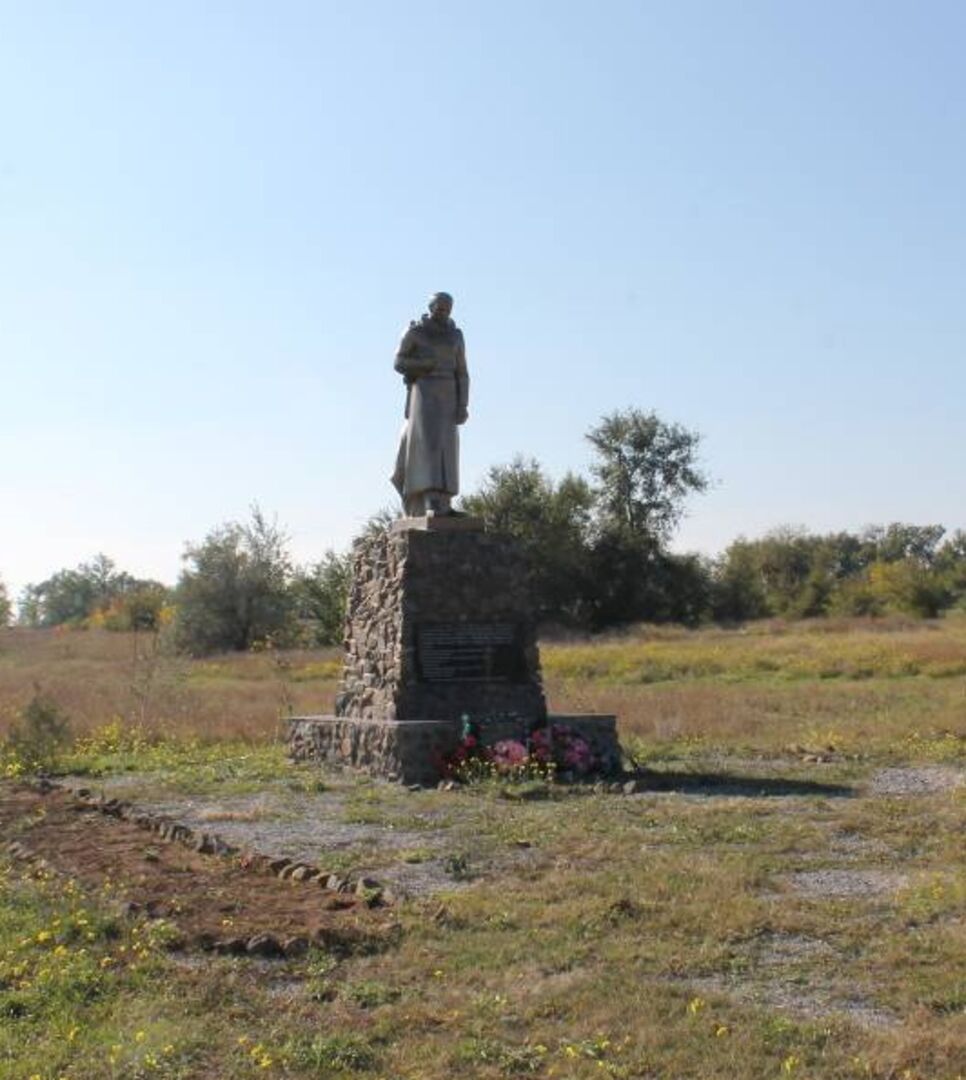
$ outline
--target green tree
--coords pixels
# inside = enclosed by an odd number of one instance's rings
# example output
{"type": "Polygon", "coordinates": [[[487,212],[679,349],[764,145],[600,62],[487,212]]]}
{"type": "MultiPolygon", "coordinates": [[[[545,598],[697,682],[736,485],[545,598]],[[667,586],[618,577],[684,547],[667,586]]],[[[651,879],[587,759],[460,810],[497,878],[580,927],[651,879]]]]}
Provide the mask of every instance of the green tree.
{"type": "Polygon", "coordinates": [[[740,537],[731,544],[717,561],[713,569],[712,612],[715,619],[722,622],[740,622],[767,616],[769,612],[767,589],[761,568],[756,542],[740,537]]]}
{"type": "Polygon", "coordinates": [[[585,435],[597,453],[590,470],[598,482],[597,506],[603,527],[624,529],[637,536],[647,536],[663,542],[668,538],[683,514],[685,500],[691,494],[707,490],[708,478],[697,465],[697,451],[701,435],[678,424],[665,422],[655,413],[632,408],[607,415],[585,435]]]}
{"type": "Polygon", "coordinates": [[[935,569],[942,575],[942,579],[948,589],[951,601],[961,606],[966,606],[966,530],[955,530],[945,541],[936,554],[935,569]]]}
{"type": "Polygon", "coordinates": [[[590,625],[595,629],[638,620],[697,622],[710,601],[710,581],[707,568],[700,559],[671,556],[664,547],[682,515],[688,495],[705,490],[709,481],[696,462],[700,436],[678,424],[665,422],[655,413],[632,408],[607,415],[585,435],[596,452],[590,469],[597,483],[593,491],[593,537],[590,547],[587,605],[590,625]]]}
{"type": "Polygon", "coordinates": [[[5,583],[0,579],[0,628],[5,627],[9,624],[12,613],[12,606],[5,583]]]}
{"type": "Polygon", "coordinates": [[[50,627],[66,624],[81,625],[96,613],[107,609],[122,596],[147,587],[164,588],[155,582],[142,581],[128,573],[117,570],[114,562],[104,554],[98,554],[89,563],[82,563],[74,569],[62,569],[41,583],[28,585],[23,591],[20,602],[20,623],[35,627],[50,627]]]}
{"type": "Polygon", "coordinates": [[[585,620],[592,630],[602,630],[611,626],[639,621],[656,622],[676,622],[695,625],[708,615],[711,602],[711,580],[708,567],[698,556],[671,554],[653,537],[633,533],[626,529],[610,528],[597,535],[589,553],[589,582],[587,590],[585,620]]]}
{"type": "Polygon", "coordinates": [[[183,560],[187,565],[180,577],[177,589],[176,641],[182,650],[198,656],[217,651],[246,650],[268,639],[287,641],[295,632],[295,597],[292,590],[293,569],[287,550],[287,539],[275,524],[268,522],[258,507],[252,507],[250,522],[244,523],[231,522],[214,529],[200,545],[187,545],[183,560]]]}
{"type": "Polygon", "coordinates": [[[166,608],[172,603],[173,591],[158,582],[142,581],[117,596],[106,606],[102,607],[88,619],[88,625],[118,631],[141,630],[153,631],[160,628],[166,608]]]}
{"type": "Polygon", "coordinates": [[[936,558],[938,548],[946,529],[940,525],[917,526],[910,524],[897,522],[884,526],[873,526],[865,530],[862,538],[865,544],[871,549],[872,557],[869,561],[887,562],[896,562],[908,559],[926,566],[931,566],[936,558]]]}
{"type": "Polygon", "coordinates": [[[924,618],[935,618],[948,606],[952,598],[941,576],[921,564],[914,557],[899,560],[877,562],[869,571],[869,585],[873,595],[881,597],[888,608],[924,618]]]}
{"type": "Polygon", "coordinates": [[[27,584],[22,590],[18,600],[18,608],[17,621],[19,625],[32,628],[38,628],[41,624],[41,600],[37,586],[27,584]]]}
{"type": "Polygon", "coordinates": [[[347,598],[351,579],[351,554],[338,554],[331,550],[326,552],[322,560],[297,572],[292,586],[298,617],[308,628],[313,643],[319,645],[340,645],[343,638],[347,598]]]}
{"type": "Polygon", "coordinates": [[[589,550],[594,497],[586,481],[569,473],[557,484],[542,469],[536,460],[518,457],[508,465],[491,467],[479,491],[464,497],[461,505],[465,511],[484,520],[489,529],[515,536],[529,559],[538,619],[573,624],[581,621],[587,582],[587,559],[589,550]]]}

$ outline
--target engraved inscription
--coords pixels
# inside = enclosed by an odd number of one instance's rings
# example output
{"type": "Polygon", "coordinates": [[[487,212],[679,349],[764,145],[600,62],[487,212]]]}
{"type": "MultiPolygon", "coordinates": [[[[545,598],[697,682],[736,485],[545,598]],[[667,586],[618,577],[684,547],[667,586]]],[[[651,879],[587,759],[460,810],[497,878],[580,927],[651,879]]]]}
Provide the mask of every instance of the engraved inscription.
{"type": "Polygon", "coordinates": [[[417,655],[420,678],[427,682],[470,680],[519,681],[525,677],[525,665],[519,627],[512,623],[440,623],[417,626],[417,655]]]}

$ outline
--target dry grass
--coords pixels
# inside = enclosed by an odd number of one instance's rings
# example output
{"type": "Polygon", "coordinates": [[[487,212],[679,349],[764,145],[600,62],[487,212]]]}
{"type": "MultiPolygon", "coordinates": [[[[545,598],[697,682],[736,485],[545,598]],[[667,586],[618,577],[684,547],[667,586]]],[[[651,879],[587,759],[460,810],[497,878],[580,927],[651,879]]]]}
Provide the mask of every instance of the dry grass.
{"type": "Polygon", "coordinates": [[[206,660],[189,660],[157,647],[150,637],[104,631],[34,630],[0,630],[0,735],[6,730],[38,688],[70,718],[74,731],[81,735],[117,718],[142,726],[146,732],[198,737],[204,740],[235,739],[258,740],[277,737],[283,729],[280,719],[292,713],[330,711],[339,669],[338,655],[331,650],[277,654],[229,654],[206,660]]]}
{"type": "MultiPolygon", "coordinates": [[[[678,628],[642,628],[621,637],[543,646],[543,660],[549,704],[556,712],[605,712],[619,715],[622,735],[654,744],[690,742],[751,747],[771,753],[791,744],[863,751],[894,749],[910,741],[942,758],[966,733],[966,618],[932,622],[844,620],[793,624],[766,622],[747,629],[689,631],[678,628]]],[[[154,732],[218,739],[266,740],[280,737],[287,714],[331,712],[340,666],[338,650],[226,655],[194,661],[156,650],[150,638],[100,631],[30,631],[14,629],[0,632],[0,735],[39,687],[68,715],[76,732],[84,733],[118,717],[154,732]]]]}

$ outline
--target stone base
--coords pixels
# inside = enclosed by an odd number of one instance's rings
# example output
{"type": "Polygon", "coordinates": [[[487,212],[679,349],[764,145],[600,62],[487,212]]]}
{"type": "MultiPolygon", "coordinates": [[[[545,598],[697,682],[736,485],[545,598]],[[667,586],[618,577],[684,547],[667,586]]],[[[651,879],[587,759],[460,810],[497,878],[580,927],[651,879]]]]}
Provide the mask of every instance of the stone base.
{"type": "MultiPolygon", "coordinates": [[[[327,716],[293,717],[290,722],[289,745],[291,758],[298,762],[313,761],[346,767],[407,784],[434,784],[441,778],[443,762],[458,746],[463,730],[459,721],[395,721],[327,716]]],[[[550,724],[562,724],[587,741],[604,774],[620,772],[621,758],[614,715],[555,715],[547,718],[550,724]]],[[[490,747],[504,738],[525,741],[533,724],[522,718],[509,717],[487,721],[479,727],[480,742],[490,747]]]]}
{"type": "Polygon", "coordinates": [[[343,766],[404,783],[433,784],[440,778],[442,761],[457,747],[460,737],[459,725],[445,721],[411,721],[399,722],[323,715],[291,718],[288,749],[294,761],[312,761],[343,766]]]}
{"type": "Polygon", "coordinates": [[[474,518],[448,516],[400,519],[389,531],[363,537],[354,545],[352,581],[348,596],[342,677],[333,710],[336,716],[392,722],[457,721],[466,716],[475,721],[514,715],[536,720],[547,715],[530,594],[530,567],[515,541],[507,537],[480,531],[474,518]]]}
{"type": "Polygon", "coordinates": [[[456,514],[441,515],[429,514],[418,517],[404,517],[397,519],[390,524],[390,532],[422,531],[439,532],[482,532],[486,529],[483,519],[460,513],[456,514]]]}

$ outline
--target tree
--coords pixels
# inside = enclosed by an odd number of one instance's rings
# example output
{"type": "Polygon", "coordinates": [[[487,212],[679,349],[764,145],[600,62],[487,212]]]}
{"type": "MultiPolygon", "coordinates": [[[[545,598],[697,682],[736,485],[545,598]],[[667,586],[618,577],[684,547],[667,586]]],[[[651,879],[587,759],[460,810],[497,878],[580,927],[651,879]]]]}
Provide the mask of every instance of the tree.
{"type": "Polygon", "coordinates": [[[941,577],[913,558],[877,562],[869,571],[869,587],[873,594],[882,598],[887,607],[909,614],[924,618],[935,618],[950,604],[952,597],[941,577]]]}
{"type": "Polygon", "coordinates": [[[257,506],[252,508],[250,523],[229,522],[213,530],[200,545],[187,545],[183,559],[187,566],[181,575],[177,589],[176,641],[181,649],[196,656],[222,650],[245,650],[268,639],[285,639],[295,632],[295,598],[291,589],[293,570],[287,550],[287,539],[275,524],[269,523],[257,506]]]}
{"type": "Polygon", "coordinates": [[[165,620],[165,613],[170,610],[172,590],[157,582],[143,581],[112,599],[110,603],[98,609],[87,621],[88,626],[118,631],[154,631],[159,629],[165,620]]]}
{"type": "Polygon", "coordinates": [[[635,622],[677,622],[694,625],[707,615],[710,604],[711,582],[707,565],[694,555],[679,556],[668,552],[654,537],[632,533],[629,529],[611,528],[600,533],[595,539],[589,554],[589,576],[585,620],[592,630],[603,630],[610,626],[635,622]]]}
{"type": "Polygon", "coordinates": [[[580,621],[587,580],[587,564],[594,498],[589,485],[581,478],[568,473],[557,485],[546,475],[536,460],[517,457],[511,464],[491,467],[479,491],[464,498],[461,507],[469,513],[482,518],[490,529],[508,534],[517,539],[530,561],[538,619],[572,624],[580,621]]]}
{"type": "Polygon", "coordinates": [[[918,526],[895,521],[887,526],[873,526],[865,530],[862,539],[872,550],[872,561],[887,562],[895,562],[908,559],[925,566],[931,566],[936,557],[937,549],[945,533],[945,528],[940,525],[918,526]]]}
{"type": "Polygon", "coordinates": [[[82,563],[73,569],[63,569],[39,584],[26,586],[20,600],[20,622],[24,625],[36,627],[50,627],[66,624],[83,625],[96,613],[109,608],[122,597],[145,588],[164,589],[156,582],[139,580],[127,572],[117,570],[113,561],[101,552],[88,563],[82,563]]]}
{"type": "Polygon", "coordinates": [[[935,567],[941,573],[950,595],[951,600],[962,606],[966,606],[966,530],[957,530],[947,538],[937,553],[935,567]]]}
{"type": "Polygon", "coordinates": [[[737,622],[764,617],[769,614],[768,597],[759,561],[756,542],[740,537],[726,549],[714,567],[714,579],[712,609],[715,620],[723,622],[737,622]]]}
{"type": "Polygon", "coordinates": [[[293,587],[297,614],[300,620],[309,625],[313,643],[319,645],[340,645],[343,638],[347,598],[351,579],[351,556],[328,550],[320,562],[296,572],[293,587]]]}
{"type": "Polygon", "coordinates": [[[607,415],[585,435],[597,453],[590,469],[597,483],[593,491],[593,534],[589,556],[588,621],[594,629],[639,620],[696,622],[710,601],[710,583],[707,566],[697,559],[668,554],[665,545],[683,513],[687,495],[705,490],[709,481],[695,463],[700,436],[680,425],[665,422],[655,413],[632,408],[607,415]]]}
{"type": "Polygon", "coordinates": [[[5,583],[0,579],[0,628],[6,627],[9,624],[12,612],[12,606],[5,583]]]}
{"type": "Polygon", "coordinates": [[[697,467],[696,458],[700,435],[677,424],[665,422],[655,413],[632,408],[605,416],[586,436],[598,455],[590,470],[598,481],[597,502],[603,527],[622,529],[639,536],[649,536],[660,542],[666,540],[683,514],[685,500],[689,494],[706,490],[709,478],[697,467]]]}

